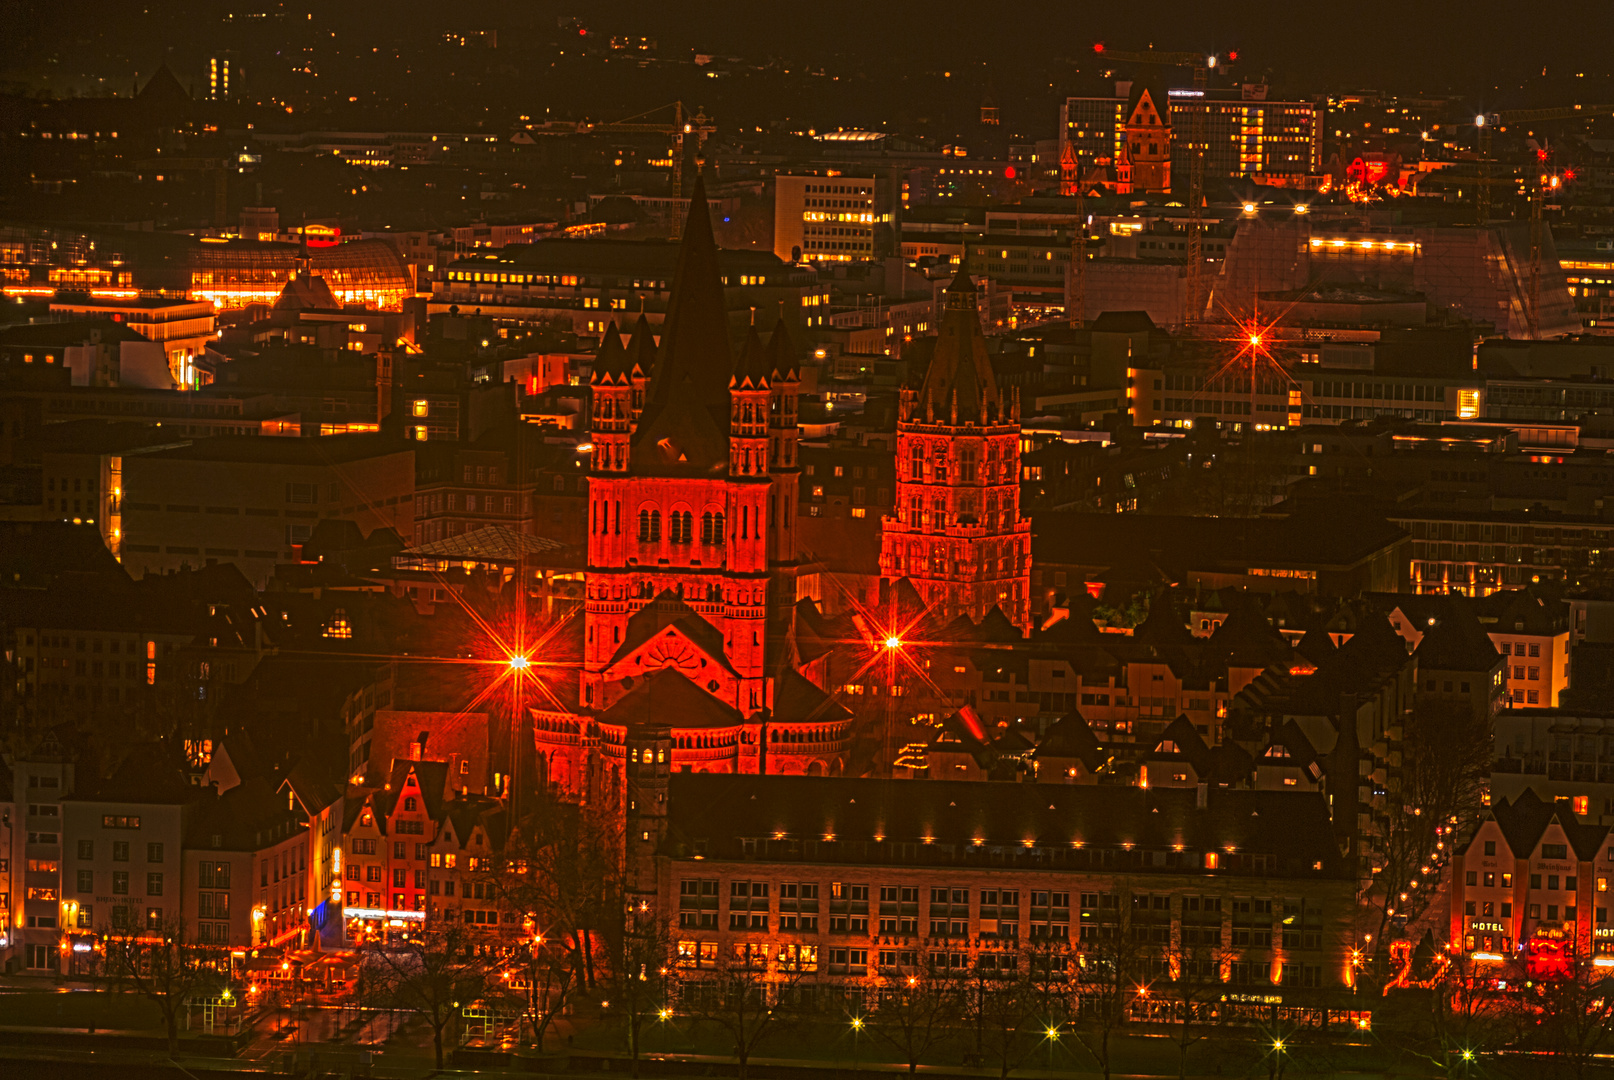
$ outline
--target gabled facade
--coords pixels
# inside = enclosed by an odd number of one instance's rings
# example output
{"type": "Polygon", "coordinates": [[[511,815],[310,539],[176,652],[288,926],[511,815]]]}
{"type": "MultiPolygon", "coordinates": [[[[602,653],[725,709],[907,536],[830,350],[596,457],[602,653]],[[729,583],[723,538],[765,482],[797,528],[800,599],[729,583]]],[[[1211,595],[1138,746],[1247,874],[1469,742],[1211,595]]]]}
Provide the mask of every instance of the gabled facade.
{"type": "Polygon", "coordinates": [[[1124,154],[1125,167],[1130,169],[1130,191],[1136,193],[1169,192],[1171,188],[1172,129],[1164,111],[1157,106],[1150,91],[1145,88],[1138,91],[1128,113],[1124,154]]]}
{"type": "Polygon", "coordinates": [[[1550,804],[1528,791],[1515,800],[1497,802],[1458,856],[1450,873],[1450,939],[1479,962],[1521,961],[1535,971],[1548,972],[1588,960],[1602,967],[1614,967],[1614,923],[1610,923],[1610,883],[1614,876],[1614,836],[1608,826],[1584,824],[1565,801],[1550,804]]]}
{"type": "Polygon", "coordinates": [[[881,577],[887,580],[909,579],[937,622],[943,625],[962,613],[978,623],[996,606],[1022,631],[1029,625],[1030,523],[1019,511],[1019,405],[1016,393],[1000,393],[980,327],[975,286],[965,267],[947,288],[935,351],[920,391],[903,390],[897,433],[897,491],[895,512],[882,523],[881,577]]]}

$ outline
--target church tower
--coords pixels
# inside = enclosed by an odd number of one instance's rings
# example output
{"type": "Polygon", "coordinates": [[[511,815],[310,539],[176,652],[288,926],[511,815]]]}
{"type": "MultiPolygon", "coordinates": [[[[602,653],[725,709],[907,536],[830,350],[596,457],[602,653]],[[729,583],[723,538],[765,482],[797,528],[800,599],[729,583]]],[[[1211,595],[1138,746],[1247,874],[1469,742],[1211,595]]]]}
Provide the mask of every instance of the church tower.
{"type": "Polygon", "coordinates": [[[643,318],[625,350],[614,330],[608,333],[592,379],[594,461],[591,479],[583,677],[579,705],[595,712],[607,709],[650,671],[670,666],[746,717],[772,707],[773,670],[787,660],[790,617],[795,605],[796,364],[782,320],[765,344],[753,327],[737,358],[731,349],[722,277],[702,183],[697,181],[658,348],[643,318]],[[701,624],[652,644],[648,636],[693,613],[701,624]]]}
{"type": "Polygon", "coordinates": [[[1166,116],[1157,106],[1149,89],[1140,87],[1129,111],[1126,127],[1125,157],[1131,168],[1130,191],[1136,193],[1169,192],[1171,187],[1172,128],[1166,116]]]}
{"type": "Polygon", "coordinates": [[[921,389],[902,392],[897,433],[897,495],[894,513],[882,522],[881,576],[887,580],[909,579],[934,616],[945,623],[964,613],[978,622],[995,606],[1023,630],[1029,623],[1030,523],[1019,514],[1019,406],[1017,393],[1003,394],[996,383],[980,324],[976,286],[963,267],[946,291],[936,347],[921,389]]]}

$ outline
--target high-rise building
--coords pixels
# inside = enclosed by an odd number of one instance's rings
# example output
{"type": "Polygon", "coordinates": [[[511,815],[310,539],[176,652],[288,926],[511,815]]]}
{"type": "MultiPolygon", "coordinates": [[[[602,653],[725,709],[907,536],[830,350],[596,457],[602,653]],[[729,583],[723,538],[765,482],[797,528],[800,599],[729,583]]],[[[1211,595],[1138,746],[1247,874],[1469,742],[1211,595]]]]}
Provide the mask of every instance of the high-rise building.
{"type": "Polygon", "coordinates": [[[208,99],[218,101],[230,99],[232,75],[236,74],[234,61],[227,57],[214,56],[208,59],[208,99]]]}
{"type": "Polygon", "coordinates": [[[1022,629],[1028,622],[1031,523],[1019,514],[1019,407],[1017,394],[999,392],[978,318],[976,287],[966,268],[962,269],[946,292],[935,351],[920,391],[903,391],[897,433],[897,491],[895,512],[882,523],[881,576],[887,580],[908,578],[932,612],[944,622],[963,614],[978,622],[995,607],[1022,629]]]}
{"type": "Polygon", "coordinates": [[[1265,87],[1254,85],[1235,90],[1169,89],[1159,101],[1160,92],[1123,80],[1112,97],[1068,97],[1061,107],[1061,142],[1072,149],[1085,178],[1095,166],[1118,192],[1162,192],[1185,186],[1190,174],[1188,136],[1196,110],[1203,114],[1205,145],[1204,174],[1207,179],[1253,175],[1266,180],[1295,182],[1322,170],[1322,149],[1318,107],[1314,102],[1265,100],[1265,87]]]}
{"type": "Polygon", "coordinates": [[[1322,147],[1318,105],[1304,100],[1267,100],[1259,96],[1265,86],[1253,86],[1238,90],[1169,89],[1170,123],[1177,134],[1173,143],[1172,168],[1180,187],[1190,174],[1188,138],[1194,111],[1202,112],[1205,137],[1204,176],[1208,178],[1254,175],[1269,184],[1280,181],[1295,183],[1322,171],[1322,147]]]}
{"type": "Polygon", "coordinates": [[[837,175],[776,175],[774,253],[787,262],[828,262],[872,259],[897,254],[900,232],[897,187],[889,178],[880,174],[837,175]]]}

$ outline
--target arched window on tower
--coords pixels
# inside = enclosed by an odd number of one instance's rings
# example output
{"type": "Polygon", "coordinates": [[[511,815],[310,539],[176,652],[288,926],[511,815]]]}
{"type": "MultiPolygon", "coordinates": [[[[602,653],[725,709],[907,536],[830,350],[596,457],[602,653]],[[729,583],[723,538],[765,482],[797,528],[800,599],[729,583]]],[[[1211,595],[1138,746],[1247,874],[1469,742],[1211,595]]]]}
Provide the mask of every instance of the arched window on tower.
{"type": "Polygon", "coordinates": [[[693,541],[693,514],[688,511],[674,511],[669,514],[668,529],[670,542],[677,544],[686,544],[693,541]]]}
{"type": "Polygon", "coordinates": [[[644,542],[656,542],[660,540],[661,528],[661,516],[659,510],[645,509],[639,512],[639,541],[644,542]]]}

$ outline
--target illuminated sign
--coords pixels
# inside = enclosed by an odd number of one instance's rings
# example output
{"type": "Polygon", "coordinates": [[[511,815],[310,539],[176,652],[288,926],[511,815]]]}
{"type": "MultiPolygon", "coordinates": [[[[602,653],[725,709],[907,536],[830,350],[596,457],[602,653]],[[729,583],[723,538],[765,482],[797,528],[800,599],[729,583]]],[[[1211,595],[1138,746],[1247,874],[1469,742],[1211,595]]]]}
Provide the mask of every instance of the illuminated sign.
{"type": "Polygon", "coordinates": [[[1508,933],[1507,928],[1498,922],[1488,921],[1474,921],[1470,923],[1470,930],[1480,932],[1508,933]]]}
{"type": "Polygon", "coordinates": [[[1175,98],[1203,98],[1205,95],[1203,90],[1179,89],[1172,89],[1168,91],[1168,97],[1175,98]]]}
{"type": "Polygon", "coordinates": [[[362,919],[425,920],[425,913],[421,911],[376,909],[368,908],[348,908],[344,911],[347,917],[362,919]]]}
{"type": "Polygon", "coordinates": [[[341,231],[338,226],[318,225],[303,225],[302,234],[306,240],[307,246],[311,248],[320,247],[332,247],[337,245],[341,238],[341,231]]]}
{"type": "Polygon", "coordinates": [[[1388,178],[1391,168],[1391,162],[1382,160],[1376,160],[1368,161],[1358,156],[1347,168],[1346,173],[1348,178],[1372,184],[1378,184],[1383,182],[1388,178]]]}

